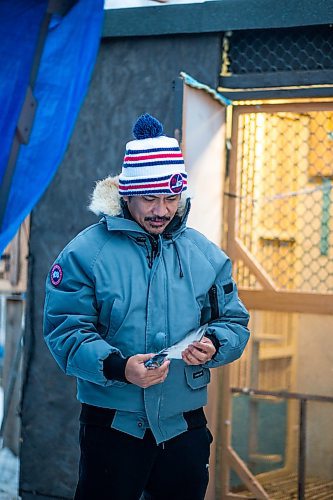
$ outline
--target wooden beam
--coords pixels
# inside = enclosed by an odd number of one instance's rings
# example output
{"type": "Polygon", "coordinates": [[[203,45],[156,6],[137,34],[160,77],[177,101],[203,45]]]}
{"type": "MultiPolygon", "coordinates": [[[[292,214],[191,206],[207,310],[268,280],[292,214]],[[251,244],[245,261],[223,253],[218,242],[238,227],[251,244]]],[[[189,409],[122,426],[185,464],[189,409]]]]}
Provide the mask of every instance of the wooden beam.
{"type": "Polygon", "coordinates": [[[240,287],[239,294],[242,300],[249,310],[250,309],[276,311],[291,312],[298,312],[312,314],[324,314],[331,315],[333,311],[333,294],[317,294],[313,293],[297,292],[265,290],[253,290],[241,288],[240,287]]]}
{"type": "Polygon", "coordinates": [[[231,493],[227,494],[225,498],[228,500],[240,500],[245,499],[250,500],[248,499],[253,499],[255,500],[256,497],[254,496],[245,496],[237,494],[236,494],[231,493]]]}
{"type": "Polygon", "coordinates": [[[234,247],[236,254],[237,258],[241,259],[243,262],[255,276],[260,283],[265,289],[272,290],[277,290],[274,282],[269,275],[255,257],[245,246],[238,238],[235,238],[234,247]]]}
{"type": "Polygon", "coordinates": [[[14,293],[17,294],[25,293],[27,288],[28,262],[30,225],[30,217],[29,215],[21,225],[19,231],[10,244],[6,247],[4,255],[7,255],[9,259],[7,263],[10,268],[4,274],[4,276],[0,276],[0,293],[11,295],[14,293]]]}
{"type": "Polygon", "coordinates": [[[294,354],[294,351],[292,347],[277,347],[273,348],[265,348],[265,350],[261,350],[264,352],[260,352],[259,357],[260,361],[264,360],[283,359],[281,358],[287,359],[291,359],[294,354]]]}
{"type": "Polygon", "coordinates": [[[4,391],[4,407],[3,418],[0,430],[0,440],[3,436],[3,444],[13,452],[15,456],[19,456],[20,452],[20,444],[21,420],[19,415],[22,381],[22,373],[20,366],[22,355],[22,344],[23,334],[22,329],[23,299],[19,300],[8,298],[6,301],[6,329],[5,350],[3,383],[4,391]]]}
{"type": "Polygon", "coordinates": [[[244,394],[249,396],[247,397],[260,396],[270,396],[288,400],[294,399],[300,401],[300,400],[313,401],[324,403],[333,403],[333,397],[331,396],[320,395],[304,393],[292,392],[283,390],[277,391],[271,391],[251,388],[231,387],[231,393],[236,394],[244,394]]]}
{"type": "Polygon", "coordinates": [[[230,365],[226,365],[222,367],[222,393],[221,416],[222,425],[221,426],[221,441],[219,463],[221,464],[220,475],[220,482],[221,500],[225,500],[229,494],[230,484],[230,465],[227,459],[227,451],[231,444],[231,431],[232,409],[232,395],[230,391],[230,365]]]}
{"type": "Polygon", "coordinates": [[[316,111],[333,111],[333,103],[331,98],[329,101],[314,101],[298,103],[293,102],[278,104],[264,104],[246,105],[238,106],[235,110],[237,113],[237,115],[243,114],[256,113],[267,113],[290,112],[295,112],[302,113],[316,111]]]}
{"type": "Polygon", "coordinates": [[[302,70],[300,71],[280,71],[276,72],[254,73],[238,74],[230,76],[224,76],[220,78],[219,87],[228,87],[233,89],[256,88],[288,87],[297,86],[324,85],[330,85],[333,80],[333,70],[302,70]]]}
{"type": "Polygon", "coordinates": [[[216,477],[217,461],[216,461],[218,437],[219,409],[219,381],[221,378],[221,367],[211,371],[211,381],[208,387],[208,404],[205,408],[205,412],[209,428],[214,438],[210,451],[210,459],[209,482],[205,498],[205,500],[215,500],[216,496],[216,477]]]}
{"type": "Polygon", "coordinates": [[[231,447],[229,446],[227,450],[227,459],[229,463],[232,468],[250,491],[250,492],[254,494],[257,500],[269,500],[269,497],[267,493],[248,468],[245,463],[231,447]]]}
{"type": "Polygon", "coordinates": [[[223,94],[223,96],[235,101],[271,99],[296,99],[307,98],[305,99],[314,98],[331,98],[333,91],[333,85],[316,85],[299,87],[271,88],[270,89],[266,88],[254,89],[250,88],[236,89],[231,88],[224,85],[219,85],[217,91],[223,94]]]}

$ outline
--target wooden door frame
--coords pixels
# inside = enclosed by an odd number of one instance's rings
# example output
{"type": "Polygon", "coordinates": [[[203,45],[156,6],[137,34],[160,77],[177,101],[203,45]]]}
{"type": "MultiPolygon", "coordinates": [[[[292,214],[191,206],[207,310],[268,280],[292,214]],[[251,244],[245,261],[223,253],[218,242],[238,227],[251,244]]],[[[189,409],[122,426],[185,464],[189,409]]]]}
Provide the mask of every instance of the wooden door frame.
{"type": "MultiPolygon", "coordinates": [[[[227,225],[228,229],[226,243],[227,252],[232,261],[240,259],[246,264],[262,286],[262,290],[255,290],[239,286],[239,295],[249,309],[289,312],[297,312],[321,314],[332,314],[333,308],[333,294],[321,294],[280,290],[268,274],[257,260],[237,237],[238,210],[237,195],[237,140],[240,115],[247,113],[254,113],[329,111],[333,111],[333,100],[326,101],[296,102],[289,102],[274,104],[269,103],[233,106],[231,125],[231,147],[229,159],[229,196],[227,207],[227,225]]],[[[221,500],[247,498],[239,494],[230,492],[230,470],[234,470],[256,499],[262,500],[270,498],[260,483],[260,478],[265,477],[265,473],[255,477],[232,447],[231,442],[232,418],[232,397],[230,377],[230,365],[222,367],[222,395],[220,421],[220,427],[221,447],[219,455],[221,466],[219,481],[221,500]]],[[[280,475],[282,470],[275,470],[272,475],[280,475]]]]}
{"type": "Polygon", "coordinates": [[[229,162],[229,170],[230,174],[229,181],[228,220],[227,245],[227,252],[233,262],[241,259],[262,286],[262,290],[256,290],[239,286],[239,295],[249,309],[269,310],[323,314],[331,314],[333,310],[333,294],[312,293],[282,290],[278,288],[270,276],[237,236],[238,232],[237,171],[237,159],[238,151],[237,142],[239,126],[239,117],[244,114],[253,113],[333,111],[333,100],[316,102],[294,102],[275,104],[242,105],[234,106],[232,115],[231,148],[229,162]]]}

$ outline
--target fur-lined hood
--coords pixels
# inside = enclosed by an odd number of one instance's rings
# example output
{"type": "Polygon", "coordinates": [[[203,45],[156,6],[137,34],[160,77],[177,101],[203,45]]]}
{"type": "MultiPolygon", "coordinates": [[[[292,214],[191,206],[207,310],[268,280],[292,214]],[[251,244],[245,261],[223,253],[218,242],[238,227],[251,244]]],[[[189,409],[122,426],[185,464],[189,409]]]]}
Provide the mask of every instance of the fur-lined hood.
{"type": "MultiPolygon", "coordinates": [[[[103,215],[112,216],[118,216],[122,214],[121,199],[118,188],[119,186],[119,176],[112,177],[110,176],[102,180],[97,182],[91,198],[91,202],[89,208],[92,212],[99,216],[103,215]]],[[[181,197],[177,214],[181,217],[185,211],[186,201],[189,197],[187,190],[181,197]]]]}

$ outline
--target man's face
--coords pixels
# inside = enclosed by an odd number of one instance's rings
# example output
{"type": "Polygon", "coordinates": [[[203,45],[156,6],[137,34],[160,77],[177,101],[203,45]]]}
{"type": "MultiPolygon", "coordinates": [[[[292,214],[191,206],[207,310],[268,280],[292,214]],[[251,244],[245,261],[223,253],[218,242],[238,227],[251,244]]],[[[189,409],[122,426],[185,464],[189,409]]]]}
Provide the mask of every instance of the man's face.
{"type": "Polygon", "coordinates": [[[175,195],[155,195],[135,196],[129,197],[124,195],[124,200],[127,202],[129,210],[134,220],[148,232],[156,235],[161,234],[175,215],[178,207],[180,196],[179,194],[175,195]]]}

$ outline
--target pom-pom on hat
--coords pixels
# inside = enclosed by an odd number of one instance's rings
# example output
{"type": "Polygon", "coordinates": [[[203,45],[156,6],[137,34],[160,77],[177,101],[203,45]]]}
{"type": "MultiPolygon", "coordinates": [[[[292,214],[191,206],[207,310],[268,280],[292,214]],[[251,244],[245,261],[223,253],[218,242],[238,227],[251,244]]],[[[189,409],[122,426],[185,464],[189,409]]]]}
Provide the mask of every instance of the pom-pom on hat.
{"type": "Polygon", "coordinates": [[[157,119],[148,114],[143,114],[137,120],[133,128],[133,133],[135,140],[131,141],[126,144],[126,151],[121,173],[119,177],[119,195],[126,196],[156,194],[165,194],[170,195],[179,194],[187,189],[187,176],[183,157],[178,143],[176,139],[168,137],[163,134],[163,126],[157,119]]]}

